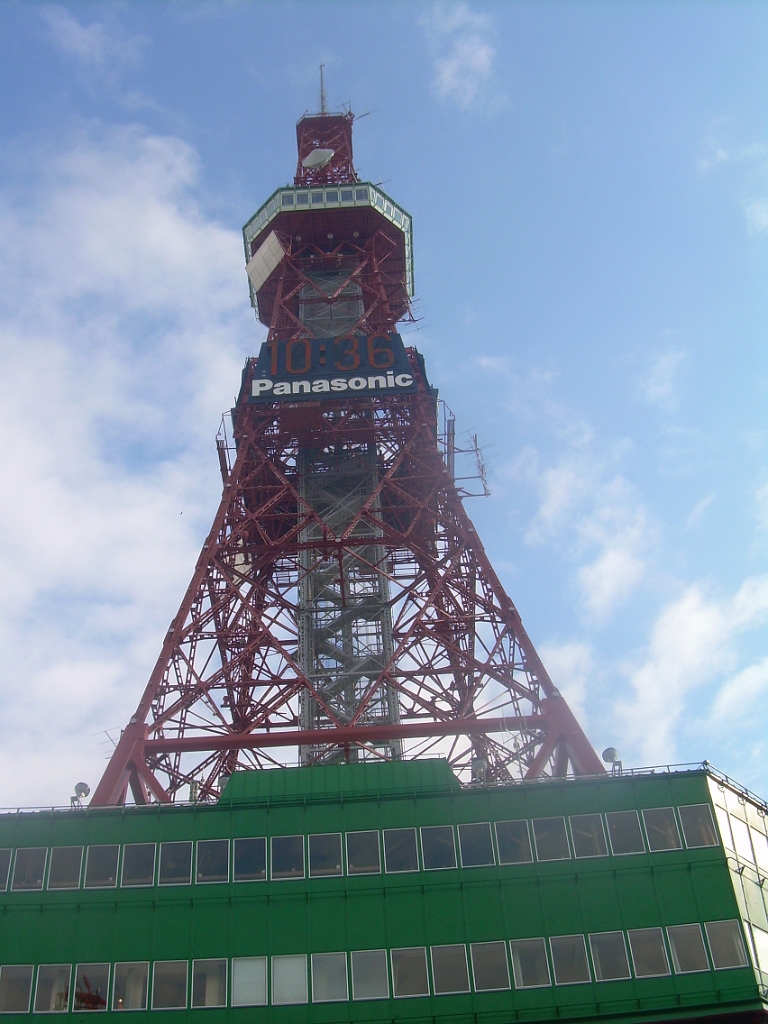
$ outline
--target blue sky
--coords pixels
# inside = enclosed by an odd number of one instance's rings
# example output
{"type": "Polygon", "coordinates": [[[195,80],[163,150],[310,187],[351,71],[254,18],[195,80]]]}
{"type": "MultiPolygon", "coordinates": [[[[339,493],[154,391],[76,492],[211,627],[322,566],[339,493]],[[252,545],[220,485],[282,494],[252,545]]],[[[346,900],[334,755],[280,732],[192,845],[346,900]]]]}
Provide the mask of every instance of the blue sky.
{"type": "Polygon", "coordinates": [[[5,804],[62,803],[80,778],[95,785],[115,735],[134,709],[191,573],[221,491],[213,437],[235,394],[244,357],[256,354],[264,333],[249,307],[239,228],[269,194],[294,176],[296,118],[317,106],[317,66],[325,62],[329,104],[373,113],[355,125],[356,164],[362,178],[379,182],[414,216],[418,323],[403,332],[425,354],[430,377],[457,416],[459,431],[479,434],[493,493],[468,501],[470,514],[541,655],[599,751],[613,744],[629,766],[708,759],[756,791],[768,795],[768,480],[766,251],[768,244],[768,7],[762,3],[4,3],[0,5],[0,667],[0,758],[5,804]]]}

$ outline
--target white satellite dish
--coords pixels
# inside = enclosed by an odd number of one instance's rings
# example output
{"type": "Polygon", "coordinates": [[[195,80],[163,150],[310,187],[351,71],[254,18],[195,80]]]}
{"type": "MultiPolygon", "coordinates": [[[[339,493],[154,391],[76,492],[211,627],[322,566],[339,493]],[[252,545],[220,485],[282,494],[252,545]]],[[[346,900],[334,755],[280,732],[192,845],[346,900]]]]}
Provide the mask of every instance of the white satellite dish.
{"type": "Polygon", "coordinates": [[[311,151],[302,161],[302,166],[306,169],[316,169],[324,167],[330,162],[334,155],[334,150],[330,149],[317,148],[311,151]]]}

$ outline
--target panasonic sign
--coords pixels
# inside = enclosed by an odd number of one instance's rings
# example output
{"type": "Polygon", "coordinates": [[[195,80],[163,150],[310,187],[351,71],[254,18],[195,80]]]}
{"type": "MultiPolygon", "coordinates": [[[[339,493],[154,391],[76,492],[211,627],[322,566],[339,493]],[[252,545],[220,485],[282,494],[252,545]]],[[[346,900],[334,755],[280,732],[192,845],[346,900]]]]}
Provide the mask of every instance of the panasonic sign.
{"type": "Polygon", "coordinates": [[[377,335],[349,335],[336,338],[301,338],[283,342],[271,341],[262,345],[251,387],[250,402],[293,401],[337,396],[343,393],[365,396],[378,393],[411,393],[417,389],[400,334],[395,333],[377,335]]]}

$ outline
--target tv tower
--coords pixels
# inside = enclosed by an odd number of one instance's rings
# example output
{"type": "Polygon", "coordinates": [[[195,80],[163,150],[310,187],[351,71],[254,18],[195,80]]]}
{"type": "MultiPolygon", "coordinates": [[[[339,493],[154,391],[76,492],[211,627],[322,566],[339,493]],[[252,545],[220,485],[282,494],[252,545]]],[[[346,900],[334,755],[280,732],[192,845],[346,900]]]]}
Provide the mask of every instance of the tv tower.
{"type": "Polygon", "coordinates": [[[604,769],[577,721],[547,674],[466,513],[452,473],[453,449],[439,435],[437,396],[420,353],[404,346],[396,325],[411,318],[413,262],[411,216],[378,186],[358,179],[352,159],[353,113],[327,113],[322,78],[320,113],[302,116],[297,125],[298,161],[293,185],[276,189],[243,229],[251,301],[269,333],[258,357],[247,359],[232,420],[232,439],[221,433],[217,442],[223,481],[222,498],[182,603],[166,635],[156,666],[90,803],[95,806],[122,805],[130,793],[136,803],[215,799],[228,776],[242,768],[443,755],[464,781],[500,781],[549,775],[602,774],[604,769]]]}

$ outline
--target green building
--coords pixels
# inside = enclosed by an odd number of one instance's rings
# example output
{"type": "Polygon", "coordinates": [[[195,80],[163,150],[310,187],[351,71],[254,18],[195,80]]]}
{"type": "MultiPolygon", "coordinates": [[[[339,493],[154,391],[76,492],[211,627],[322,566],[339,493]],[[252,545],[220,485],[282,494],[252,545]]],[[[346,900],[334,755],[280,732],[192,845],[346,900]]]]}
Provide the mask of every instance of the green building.
{"type": "Polygon", "coordinates": [[[504,1024],[519,1021],[768,1021],[768,922],[763,884],[768,876],[768,807],[706,765],[693,770],[462,787],[444,761],[437,759],[235,772],[217,803],[17,812],[0,815],[0,886],[3,890],[0,932],[0,1012],[7,1015],[129,1011],[150,1016],[170,1010],[178,1020],[319,1024],[393,1021],[456,1024],[504,1024]]]}

